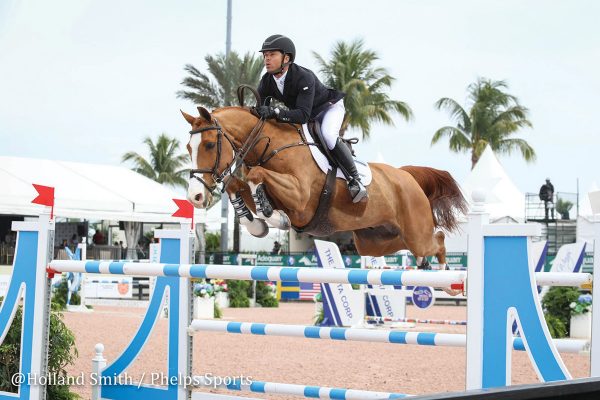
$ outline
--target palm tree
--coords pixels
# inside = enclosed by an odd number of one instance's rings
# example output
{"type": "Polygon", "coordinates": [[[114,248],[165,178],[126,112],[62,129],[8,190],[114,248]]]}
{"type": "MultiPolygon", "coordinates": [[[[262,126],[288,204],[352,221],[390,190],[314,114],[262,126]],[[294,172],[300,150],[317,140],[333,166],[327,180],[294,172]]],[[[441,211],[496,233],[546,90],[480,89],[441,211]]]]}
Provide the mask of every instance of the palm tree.
{"type": "Polygon", "coordinates": [[[431,145],[437,144],[443,137],[449,137],[449,149],[454,152],[471,152],[471,169],[475,166],[485,148],[489,144],[494,152],[501,154],[510,154],[514,151],[520,151],[524,159],[528,162],[535,162],[536,155],[534,150],[524,139],[511,137],[522,127],[533,127],[528,118],[529,109],[520,105],[516,97],[506,92],[508,85],[503,81],[494,81],[480,77],[476,82],[469,85],[467,89],[468,95],[468,102],[471,108],[467,111],[455,100],[448,98],[441,98],[434,105],[439,110],[446,110],[455,122],[456,126],[445,126],[437,130],[431,139],[431,145]]]}
{"type": "MultiPolygon", "coordinates": [[[[191,64],[186,64],[184,70],[190,74],[180,83],[189,90],[181,90],[176,93],[177,97],[192,101],[196,105],[200,105],[210,108],[215,108],[233,105],[237,98],[236,93],[238,87],[242,84],[247,84],[254,87],[258,86],[263,68],[263,59],[247,52],[242,58],[235,51],[231,51],[229,55],[219,54],[215,56],[209,55],[205,57],[209,72],[212,78],[201,72],[191,64]]],[[[240,233],[239,221],[236,215],[234,220],[233,251],[239,253],[240,233]]]]}
{"type": "Polygon", "coordinates": [[[379,59],[375,51],[364,49],[364,41],[356,40],[350,43],[340,41],[336,43],[331,53],[331,58],[327,61],[314,51],[313,55],[321,66],[320,71],[324,77],[324,83],[328,86],[346,93],[345,102],[346,112],[340,132],[342,137],[348,128],[360,128],[364,138],[370,137],[370,130],[372,122],[380,122],[393,126],[393,122],[390,112],[397,112],[407,121],[412,118],[412,112],[409,106],[404,102],[390,99],[387,90],[391,88],[394,78],[383,68],[372,65],[379,59]]]}
{"type": "Polygon", "coordinates": [[[150,137],[146,137],[143,142],[149,149],[150,158],[148,160],[138,153],[133,151],[125,153],[122,157],[122,162],[132,161],[135,166],[133,170],[159,183],[175,186],[187,187],[187,181],[184,177],[189,170],[182,167],[189,161],[189,154],[178,154],[180,143],[176,138],[170,138],[164,133],[160,134],[155,143],[150,137]]]}
{"type": "Polygon", "coordinates": [[[246,84],[256,87],[260,79],[263,67],[262,59],[250,53],[246,53],[242,59],[236,52],[231,51],[228,56],[220,53],[215,56],[209,55],[205,57],[209,72],[213,79],[201,72],[191,64],[185,64],[184,70],[191,75],[184,78],[181,84],[189,89],[176,92],[177,97],[190,100],[196,105],[200,105],[210,108],[215,108],[232,105],[237,98],[236,92],[239,85],[246,84]]]}

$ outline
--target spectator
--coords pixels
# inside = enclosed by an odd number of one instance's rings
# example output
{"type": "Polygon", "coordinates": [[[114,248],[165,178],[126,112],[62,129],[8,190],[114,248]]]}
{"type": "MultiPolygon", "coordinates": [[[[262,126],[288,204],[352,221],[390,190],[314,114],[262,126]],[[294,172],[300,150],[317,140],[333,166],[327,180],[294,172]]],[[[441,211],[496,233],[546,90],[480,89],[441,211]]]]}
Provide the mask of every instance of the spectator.
{"type": "Polygon", "coordinates": [[[74,252],[76,251],[79,243],[78,242],[77,234],[73,234],[70,239],[69,244],[70,249],[74,252]]]}
{"type": "Polygon", "coordinates": [[[277,241],[275,241],[273,246],[272,253],[272,254],[277,255],[280,253],[281,248],[281,244],[277,241]]]}
{"type": "Polygon", "coordinates": [[[539,193],[539,198],[544,202],[545,214],[545,220],[548,221],[549,211],[551,212],[551,219],[554,220],[554,200],[553,202],[554,194],[554,186],[550,183],[550,178],[546,178],[546,183],[541,186],[539,193]]]}
{"type": "Polygon", "coordinates": [[[93,236],[92,238],[92,242],[97,245],[101,245],[104,244],[104,240],[105,240],[103,233],[99,230],[97,230],[93,236]]]}

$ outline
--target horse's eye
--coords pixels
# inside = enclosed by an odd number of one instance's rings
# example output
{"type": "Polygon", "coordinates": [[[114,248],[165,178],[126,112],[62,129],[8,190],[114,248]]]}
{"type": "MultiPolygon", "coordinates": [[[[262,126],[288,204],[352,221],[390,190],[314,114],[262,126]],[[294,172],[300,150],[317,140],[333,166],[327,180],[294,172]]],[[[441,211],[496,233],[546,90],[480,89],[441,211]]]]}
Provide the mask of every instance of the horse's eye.
{"type": "Polygon", "coordinates": [[[214,148],[215,147],[215,143],[213,142],[209,142],[205,144],[205,148],[208,150],[210,150],[214,148]]]}

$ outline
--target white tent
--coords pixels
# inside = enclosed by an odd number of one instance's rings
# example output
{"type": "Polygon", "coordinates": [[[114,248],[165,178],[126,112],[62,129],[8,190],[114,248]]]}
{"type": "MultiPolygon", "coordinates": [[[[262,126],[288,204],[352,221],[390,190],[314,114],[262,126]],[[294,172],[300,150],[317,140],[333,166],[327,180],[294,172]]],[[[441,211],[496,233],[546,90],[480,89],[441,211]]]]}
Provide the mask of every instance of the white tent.
{"type": "MultiPolygon", "coordinates": [[[[125,167],[15,157],[0,157],[0,214],[38,215],[43,206],[30,203],[37,195],[32,183],[55,187],[55,215],[59,217],[147,222],[178,222],[182,219],[170,216],[177,209],[172,198],[183,198],[184,194],[172,190],[125,167]]],[[[198,222],[205,218],[205,212],[197,209],[195,218],[198,222]]]]}
{"type": "Polygon", "coordinates": [[[515,221],[520,222],[524,221],[525,196],[514,184],[508,176],[489,145],[488,145],[475,166],[461,187],[466,198],[471,202],[471,194],[474,189],[479,189],[484,191],[486,195],[486,208],[490,215],[490,222],[506,222],[515,221]]]}
{"type": "Polygon", "coordinates": [[[598,207],[597,203],[600,203],[600,192],[597,183],[593,182],[587,194],[583,196],[578,218],[577,223],[577,241],[586,241],[592,249],[595,238],[594,225],[595,217],[594,212],[598,207]],[[596,204],[595,208],[592,205],[592,196],[596,204]]]}
{"type": "Polygon", "coordinates": [[[581,202],[579,210],[579,215],[581,216],[588,217],[593,215],[592,208],[590,200],[590,193],[596,192],[600,190],[600,186],[594,180],[590,186],[588,190],[586,195],[582,196],[581,202]]]}

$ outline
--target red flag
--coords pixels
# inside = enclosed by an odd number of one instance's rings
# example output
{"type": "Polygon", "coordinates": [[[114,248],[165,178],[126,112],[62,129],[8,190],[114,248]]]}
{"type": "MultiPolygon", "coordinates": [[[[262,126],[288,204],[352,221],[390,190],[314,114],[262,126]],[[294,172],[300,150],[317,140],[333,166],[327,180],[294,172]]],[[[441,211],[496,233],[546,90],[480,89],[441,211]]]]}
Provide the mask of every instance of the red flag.
{"type": "Polygon", "coordinates": [[[51,214],[50,218],[53,219],[53,213],[55,197],[54,196],[55,188],[43,185],[33,184],[34,187],[38,193],[38,196],[32,200],[32,203],[37,204],[43,205],[51,207],[51,214]]]}
{"type": "Polygon", "coordinates": [[[171,215],[175,217],[191,218],[192,230],[194,229],[194,208],[192,204],[188,200],[182,199],[172,199],[177,204],[178,208],[176,212],[171,215]]]}

